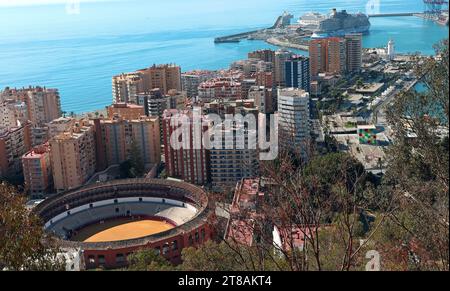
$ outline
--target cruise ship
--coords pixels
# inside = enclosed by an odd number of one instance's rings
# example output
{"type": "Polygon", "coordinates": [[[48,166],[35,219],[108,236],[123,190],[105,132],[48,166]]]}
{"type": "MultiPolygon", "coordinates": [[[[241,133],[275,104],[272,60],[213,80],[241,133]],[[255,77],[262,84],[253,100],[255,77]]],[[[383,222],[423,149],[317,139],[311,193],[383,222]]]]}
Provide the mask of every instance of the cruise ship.
{"type": "Polygon", "coordinates": [[[362,13],[350,14],[345,10],[339,11],[333,8],[330,14],[326,15],[314,12],[307,13],[301,17],[299,21],[300,27],[304,30],[311,31],[315,37],[342,36],[351,33],[367,33],[369,30],[371,25],[368,16],[362,13]]]}

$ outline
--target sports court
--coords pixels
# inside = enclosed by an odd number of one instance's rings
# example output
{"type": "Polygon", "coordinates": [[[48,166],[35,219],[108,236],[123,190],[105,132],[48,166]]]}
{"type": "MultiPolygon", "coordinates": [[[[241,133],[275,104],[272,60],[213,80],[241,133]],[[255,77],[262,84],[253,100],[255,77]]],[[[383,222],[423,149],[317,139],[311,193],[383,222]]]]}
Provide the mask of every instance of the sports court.
{"type": "Polygon", "coordinates": [[[91,243],[120,241],[140,238],[166,231],[175,228],[172,224],[166,221],[152,220],[148,219],[142,220],[132,220],[129,218],[124,218],[122,219],[115,219],[91,225],[80,230],[72,236],[72,240],[77,241],[91,243]]]}

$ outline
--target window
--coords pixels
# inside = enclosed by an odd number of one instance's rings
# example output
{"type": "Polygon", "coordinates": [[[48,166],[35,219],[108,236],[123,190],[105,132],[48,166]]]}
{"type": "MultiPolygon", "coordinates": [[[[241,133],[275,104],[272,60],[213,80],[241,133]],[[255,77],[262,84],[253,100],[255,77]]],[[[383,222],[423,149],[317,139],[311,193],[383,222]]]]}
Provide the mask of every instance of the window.
{"type": "Polygon", "coordinates": [[[125,263],[126,259],[125,261],[125,256],[122,254],[117,254],[116,257],[116,263],[119,264],[125,263]]]}
{"type": "Polygon", "coordinates": [[[198,242],[199,242],[199,234],[197,231],[195,234],[195,241],[198,242]]]}
{"type": "Polygon", "coordinates": [[[203,230],[202,228],[201,233],[202,240],[205,240],[206,236],[206,233],[204,228],[203,230]]]}
{"type": "Polygon", "coordinates": [[[117,213],[119,213],[119,208],[116,208],[115,211],[117,213]]]}
{"type": "Polygon", "coordinates": [[[178,250],[178,241],[174,240],[176,241],[173,241],[172,246],[172,250],[174,251],[178,250]]]}
{"type": "Polygon", "coordinates": [[[163,247],[163,255],[166,255],[169,251],[170,247],[169,249],[169,243],[166,243],[163,247]]]}
{"type": "Polygon", "coordinates": [[[192,245],[193,243],[193,239],[192,235],[189,235],[189,237],[188,241],[189,245],[192,245]]]}
{"type": "Polygon", "coordinates": [[[98,262],[101,266],[102,265],[106,263],[105,256],[103,255],[98,255],[98,262]]]}

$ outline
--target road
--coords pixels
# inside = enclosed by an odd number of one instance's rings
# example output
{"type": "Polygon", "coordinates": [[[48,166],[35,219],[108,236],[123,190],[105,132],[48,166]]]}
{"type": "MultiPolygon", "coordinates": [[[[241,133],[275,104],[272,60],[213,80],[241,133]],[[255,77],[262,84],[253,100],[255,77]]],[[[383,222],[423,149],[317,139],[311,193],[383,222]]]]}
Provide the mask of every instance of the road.
{"type": "Polygon", "coordinates": [[[372,121],[373,119],[374,124],[378,124],[380,119],[384,119],[384,110],[386,106],[390,104],[397,95],[402,92],[406,92],[412,89],[418,82],[418,80],[413,80],[415,81],[409,82],[401,89],[396,89],[383,100],[372,110],[371,119],[372,121]]]}

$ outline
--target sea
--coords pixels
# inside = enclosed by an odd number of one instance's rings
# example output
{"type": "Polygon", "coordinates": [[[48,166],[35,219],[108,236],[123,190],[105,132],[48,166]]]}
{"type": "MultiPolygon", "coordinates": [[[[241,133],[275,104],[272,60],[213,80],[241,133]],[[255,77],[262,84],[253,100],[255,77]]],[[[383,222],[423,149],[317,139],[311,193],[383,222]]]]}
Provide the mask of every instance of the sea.
{"type": "MultiPolygon", "coordinates": [[[[278,16],[287,10],[297,18],[307,12],[315,11],[325,13],[332,8],[345,9],[349,12],[389,13],[402,12],[422,12],[424,8],[423,0],[224,0],[117,0],[80,2],[79,9],[68,9],[65,3],[48,5],[4,6],[0,0],[0,87],[46,86],[60,89],[63,111],[81,113],[101,109],[110,104],[112,100],[111,76],[161,63],[176,63],[185,71],[196,69],[226,69],[233,61],[246,58],[248,52],[265,48],[278,49],[261,41],[243,41],[239,43],[214,44],[215,37],[268,27],[272,25],[278,16]]],[[[372,26],[369,34],[364,37],[364,47],[383,47],[391,39],[395,40],[397,52],[418,52],[429,55],[434,54],[433,45],[448,36],[448,28],[418,17],[385,17],[371,19],[372,26]]]]}

